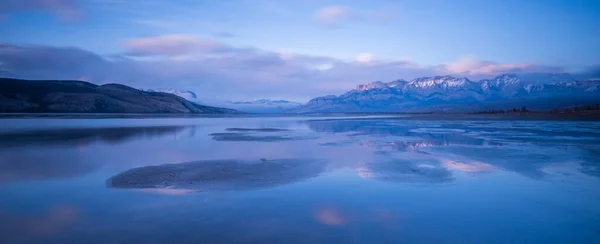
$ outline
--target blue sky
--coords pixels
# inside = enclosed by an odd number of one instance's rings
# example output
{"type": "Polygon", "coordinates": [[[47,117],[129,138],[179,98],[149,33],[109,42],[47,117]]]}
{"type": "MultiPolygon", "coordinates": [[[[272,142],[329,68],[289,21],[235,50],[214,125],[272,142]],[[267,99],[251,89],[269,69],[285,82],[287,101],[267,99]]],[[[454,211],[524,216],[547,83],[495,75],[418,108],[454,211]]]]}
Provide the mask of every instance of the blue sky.
{"type": "Polygon", "coordinates": [[[96,83],[119,82],[142,88],[168,88],[218,91],[218,95],[211,94],[209,99],[255,99],[265,97],[304,100],[312,96],[343,92],[357,84],[378,80],[410,79],[423,75],[449,74],[474,78],[492,76],[506,72],[581,72],[600,63],[600,1],[466,0],[393,1],[389,0],[358,1],[288,0],[235,0],[227,1],[157,0],[137,1],[115,0],[3,0],[0,5],[0,42],[7,46],[0,53],[0,74],[30,78],[84,78],[96,83]],[[62,67],[28,67],[9,58],[8,48],[19,50],[20,54],[38,58],[42,54],[63,60],[79,56],[69,52],[77,51],[101,58],[92,65],[74,60],[68,64],[81,63],[76,72],[62,67]],[[155,73],[156,66],[171,69],[160,74],[155,73]],[[240,86],[240,91],[231,90],[232,85],[240,86]],[[102,71],[116,73],[113,78],[102,71]]]}

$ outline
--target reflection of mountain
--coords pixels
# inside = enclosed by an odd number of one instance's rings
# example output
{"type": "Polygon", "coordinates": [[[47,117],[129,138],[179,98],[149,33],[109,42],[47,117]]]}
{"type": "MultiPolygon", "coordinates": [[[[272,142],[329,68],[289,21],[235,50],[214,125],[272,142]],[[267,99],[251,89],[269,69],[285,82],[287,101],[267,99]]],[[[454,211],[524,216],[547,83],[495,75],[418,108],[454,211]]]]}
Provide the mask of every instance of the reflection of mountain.
{"type": "Polygon", "coordinates": [[[183,134],[183,136],[194,136],[195,127],[173,126],[155,126],[152,127],[93,128],[64,129],[56,130],[31,131],[0,134],[0,148],[5,148],[0,155],[0,181],[42,179],[71,178],[87,174],[99,168],[100,164],[81,160],[77,152],[72,150],[75,147],[83,146],[95,142],[115,144],[137,139],[141,137],[148,138],[154,138],[172,135],[183,134]],[[36,153],[26,153],[35,149],[36,153]],[[60,145],[65,148],[55,148],[60,145]],[[31,150],[32,146],[37,148],[31,150]]]}
{"type": "MultiPolygon", "coordinates": [[[[51,145],[62,145],[73,146],[87,144],[96,141],[100,141],[104,143],[113,144],[121,143],[130,140],[140,137],[160,137],[168,135],[173,135],[187,128],[183,126],[154,126],[150,127],[123,127],[109,128],[80,128],[36,131],[12,132],[0,134],[0,146],[6,147],[11,146],[51,145]]],[[[188,127],[192,129],[191,134],[193,134],[193,127],[188,127]]]]}
{"type": "Polygon", "coordinates": [[[390,124],[383,120],[314,120],[306,122],[309,128],[316,132],[332,132],[336,133],[345,132],[357,132],[364,135],[413,137],[416,140],[398,141],[386,145],[400,150],[413,149],[421,147],[434,146],[465,145],[483,145],[498,144],[498,143],[479,138],[476,138],[465,135],[462,130],[453,131],[448,129],[443,133],[439,133],[440,131],[416,130],[415,129],[421,127],[417,124],[410,123],[413,121],[406,121],[406,124],[390,124]]]}
{"type": "Polygon", "coordinates": [[[368,163],[365,164],[356,170],[360,177],[371,179],[386,181],[412,183],[445,183],[450,182],[453,180],[451,172],[446,168],[439,165],[440,164],[435,162],[432,164],[422,164],[415,161],[407,160],[390,160],[392,161],[387,161],[368,163]]]}
{"type": "Polygon", "coordinates": [[[51,150],[37,151],[33,153],[29,150],[21,150],[20,147],[1,152],[0,157],[0,182],[4,181],[23,180],[38,180],[55,179],[74,178],[94,171],[101,166],[96,163],[91,163],[86,161],[80,160],[79,156],[77,152],[61,150],[51,150]]]}
{"type": "Polygon", "coordinates": [[[262,159],[255,161],[221,160],[199,161],[175,164],[168,164],[135,168],[111,177],[107,182],[110,187],[121,188],[158,188],[204,190],[237,190],[275,187],[281,185],[289,184],[317,176],[326,169],[327,164],[323,161],[307,159],[282,159],[270,160],[262,159]]]}
{"type": "MultiPolygon", "coordinates": [[[[545,176],[543,168],[551,164],[563,164],[579,160],[579,171],[592,176],[600,176],[598,164],[599,150],[593,146],[598,143],[596,138],[600,135],[593,130],[593,125],[575,127],[545,122],[530,121],[524,122],[528,127],[515,126],[516,121],[499,122],[497,126],[474,124],[469,121],[442,124],[436,121],[418,120],[398,120],[348,119],[346,120],[314,120],[305,122],[311,130],[319,132],[358,132],[343,141],[323,143],[322,146],[345,146],[351,144],[357,144],[385,152],[412,151],[424,152],[446,169],[467,172],[487,172],[494,168],[518,173],[531,178],[538,179],[545,176]],[[557,146],[575,145],[570,150],[556,150],[557,146]],[[583,150],[578,147],[586,147],[590,150],[583,150]]],[[[375,175],[379,178],[392,178],[398,175],[402,178],[411,173],[413,165],[377,162],[364,166],[358,173],[365,175],[375,175]],[[385,172],[386,168],[399,174],[384,177],[375,172],[385,172]]],[[[432,168],[429,173],[443,173],[437,168],[432,168]]],[[[414,171],[415,175],[422,171],[414,171]]]]}

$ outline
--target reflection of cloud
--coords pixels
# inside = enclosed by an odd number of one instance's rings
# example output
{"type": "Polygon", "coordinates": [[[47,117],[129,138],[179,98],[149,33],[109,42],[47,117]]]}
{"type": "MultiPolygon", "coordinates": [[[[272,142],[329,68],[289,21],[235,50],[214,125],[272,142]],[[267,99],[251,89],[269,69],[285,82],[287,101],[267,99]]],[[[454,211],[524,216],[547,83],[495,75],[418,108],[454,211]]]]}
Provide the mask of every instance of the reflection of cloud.
{"type": "Polygon", "coordinates": [[[440,167],[438,163],[427,164],[416,162],[412,160],[389,160],[385,161],[381,161],[364,163],[354,171],[362,178],[393,182],[412,183],[426,183],[430,184],[441,183],[445,183],[453,181],[452,175],[450,171],[444,167],[440,167]]]}
{"type": "Polygon", "coordinates": [[[593,176],[593,175],[586,174],[580,163],[574,162],[567,162],[565,163],[557,163],[549,164],[544,166],[539,170],[544,173],[554,175],[562,175],[577,176],[577,178],[582,178],[586,177],[593,176]]]}
{"type": "Polygon", "coordinates": [[[48,215],[34,221],[29,224],[33,231],[45,235],[52,234],[56,233],[68,225],[72,224],[76,219],[79,213],[77,209],[72,206],[68,206],[59,206],[52,209],[48,215]]]}
{"type": "Polygon", "coordinates": [[[317,210],[314,214],[314,218],[319,222],[326,225],[335,226],[342,226],[348,223],[350,219],[349,218],[348,216],[344,216],[337,208],[330,206],[326,207],[324,207],[317,210]]]}
{"type": "Polygon", "coordinates": [[[399,214],[389,209],[383,208],[376,208],[371,210],[371,211],[367,217],[370,221],[380,224],[386,227],[395,227],[398,223],[399,225],[400,218],[399,214]]]}
{"type": "Polygon", "coordinates": [[[485,163],[479,162],[463,163],[455,161],[444,159],[443,159],[441,160],[444,166],[445,167],[450,170],[454,170],[459,171],[470,173],[491,172],[496,168],[491,165],[485,163]]]}
{"type": "Polygon", "coordinates": [[[373,208],[364,211],[348,212],[342,212],[339,207],[332,205],[318,207],[313,214],[313,218],[319,223],[330,226],[343,226],[348,224],[351,222],[369,222],[378,224],[387,227],[391,227],[398,223],[399,219],[399,215],[395,212],[386,208],[373,208]]]}
{"type": "Polygon", "coordinates": [[[4,227],[0,229],[0,235],[11,243],[13,241],[18,242],[24,238],[39,237],[45,237],[57,234],[65,229],[75,223],[80,214],[79,210],[73,206],[67,205],[61,205],[53,208],[47,213],[40,216],[25,216],[14,214],[7,214],[0,212],[0,226],[4,227]]]}
{"type": "Polygon", "coordinates": [[[367,168],[365,167],[357,167],[355,171],[360,177],[366,179],[370,179],[374,178],[375,175],[367,168]]]}

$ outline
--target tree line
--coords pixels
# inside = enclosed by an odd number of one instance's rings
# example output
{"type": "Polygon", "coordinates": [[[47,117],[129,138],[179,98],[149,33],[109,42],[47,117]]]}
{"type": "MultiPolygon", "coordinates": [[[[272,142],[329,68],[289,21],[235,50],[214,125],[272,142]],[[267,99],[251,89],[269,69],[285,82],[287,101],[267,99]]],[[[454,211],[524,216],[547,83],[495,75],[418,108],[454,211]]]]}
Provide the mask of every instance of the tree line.
{"type": "Polygon", "coordinates": [[[586,104],[588,105],[584,105],[569,107],[562,109],[558,109],[556,108],[551,110],[550,113],[569,113],[596,112],[600,111],[600,104],[586,104]]]}
{"type": "MultiPolygon", "coordinates": [[[[555,114],[572,113],[583,113],[596,112],[600,112],[600,104],[585,104],[587,105],[582,105],[569,107],[561,109],[557,108],[551,110],[547,112],[555,114]]],[[[533,112],[524,106],[519,109],[518,108],[506,109],[490,109],[473,112],[473,114],[494,114],[517,113],[528,113],[533,112]]]]}
{"type": "Polygon", "coordinates": [[[519,109],[518,108],[506,109],[507,110],[501,109],[492,109],[482,110],[474,112],[474,114],[494,114],[513,113],[523,113],[532,112],[529,110],[524,106],[519,109]]]}

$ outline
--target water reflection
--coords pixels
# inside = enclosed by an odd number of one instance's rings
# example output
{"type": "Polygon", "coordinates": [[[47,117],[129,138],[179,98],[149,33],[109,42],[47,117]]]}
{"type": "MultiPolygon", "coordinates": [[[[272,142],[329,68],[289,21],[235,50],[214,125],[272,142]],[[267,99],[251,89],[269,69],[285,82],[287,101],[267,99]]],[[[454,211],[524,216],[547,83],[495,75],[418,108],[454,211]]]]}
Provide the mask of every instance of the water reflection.
{"type": "Polygon", "coordinates": [[[80,155],[76,152],[71,152],[48,150],[39,150],[34,153],[26,150],[17,149],[3,152],[0,156],[0,181],[27,180],[67,179],[74,178],[92,172],[101,166],[95,163],[91,163],[80,160],[80,155]]]}
{"type": "Polygon", "coordinates": [[[346,210],[337,205],[331,204],[318,206],[312,213],[314,220],[321,224],[329,226],[341,228],[351,224],[360,224],[369,223],[377,225],[381,227],[392,228],[397,227],[400,223],[400,214],[388,208],[370,208],[358,210],[346,210]]]}
{"type": "Polygon", "coordinates": [[[352,145],[357,145],[374,148],[379,155],[393,158],[395,153],[415,153],[429,155],[430,159],[437,161],[436,166],[427,170],[431,172],[416,169],[416,163],[399,163],[388,160],[361,165],[357,171],[361,175],[377,179],[394,179],[398,181],[418,179],[427,179],[433,182],[442,182],[451,180],[444,169],[474,174],[490,172],[496,169],[516,172],[531,178],[538,179],[547,175],[542,169],[545,165],[571,163],[576,160],[581,166],[577,169],[586,175],[600,177],[600,155],[596,143],[600,138],[600,134],[592,130],[598,126],[593,123],[581,123],[572,127],[559,124],[535,121],[501,122],[464,121],[464,123],[449,121],[382,119],[378,120],[344,119],[334,120],[312,120],[304,122],[314,132],[342,133],[353,132],[343,139],[320,144],[324,146],[346,147],[352,145]],[[438,178],[430,179],[431,175],[438,178]]]}
{"type": "MultiPolygon", "coordinates": [[[[372,136],[381,137],[390,136],[401,137],[408,140],[392,142],[397,145],[397,149],[402,150],[427,146],[473,145],[504,145],[500,141],[483,138],[475,137],[465,134],[464,129],[448,128],[434,128],[440,126],[440,124],[424,125],[410,121],[401,124],[397,121],[355,120],[343,120],[311,120],[305,122],[312,131],[319,132],[330,132],[334,133],[353,132],[358,132],[348,137],[367,136],[372,136]],[[422,128],[426,126],[435,127],[433,128],[422,128]]],[[[343,144],[346,142],[339,142],[343,144]]]]}
{"type": "Polygon", "coordinates": [[[326,170],[327,163],[321,160],[307,159],[261,159],[254,161],[224,160],[214,160],[141,167],[132,169],[111,177],[107,182],[110,187],[119,188],[136,188],[140,189],[151,188],[186,189],[202,191],[211,190],[234,190],[264,188],[275,187],[281,185],[289,184],[315,177],[326,170]]]}
{"type": "Polygon", "coordinates": [[[220,141],[242,141],[265,142],[271,142],[288,141],[308,139],[303,137],[297,136],[292,136],[292,131],[288,129],[274,128],[237,128],[226,128],[225,131],[227,132],[218,133],[214,133],[210,134],[213,140],[220,141]]]}
{"type": "Polygon", "coordinates": [[[191,126],[151,126],[149,127],[120,127],[98,128],[81,128],[71,129],[49,130],[33,131],[11,132],[0,134],[0,147],[34,146],[71,146],[86,145],[95,142],[100,142],[108,144],[117,144],[142,137],[149,138],[156,138],[169,135],[174,135],[186,129],[189,129],[189,136],[195,135],[195,127],[191,126]]]}
{"type": "Polygon", "coordinates": [[[399,159],[397,160],[389,160],[362,164],[356,171],[359,176],[366,179],[373,179],[393,182],[416,183],[447,183],[453,181],[452,173],[446,168],[440,165],[438,162],[429,160],[405,160],[399,159]]]}
{"type": "MultiPolygon", "coordinates": [[[[70,130],[41,133],[49,136],[37,136],[33,133],[14,134],[14,144],[2,136],[0,142],[0,243],[354,243],[468,243],[509,242],[516,239],[548,243],[594,243],[598,236],[596,229],[600,211],[597,207],[600,149],[586,137],[595,137],[593,124],[503,121],[447,121],[384,119],[297,122],[293,119],[273,120],[266,119],[252,120],[192,121],[198,127],[141,127],[129,129],[94,129],[65,136],[70,130]],[[210,134],[234,137],[244,135],[251,139],[216,142],[210,134]],[[270,143],[256,143],[268,136],[294,138],[287,140],[274,140],[270,143]],[[79,148],[77,140],[98,142],[79,148]],[[552,130],[562,130],[561,138],[553,137],[552,130]]],[[[71,121],[76,126],[94,126],[105,121],[71,121]]]]}
{"type": "Polygon", "coordinates": [[[321,223],[326,225],[333,226],[342,226],[348,223],[349,222],[351,217],[344,214],[337,208],[333,206],[325,206],[319,208],[315,211],[313,215],[315,219],[316,220],[321,223]]]}
{"type": "Polygon", "coordinates": [[[297,140],[301,138],[278,135],[254,135],[246,133],[213,133],[209,135],[211,135],[213,140],[218,141],[245,141],[268,142],[273,142],[284,141],[297,140]]]}
{"type": "Polygon", "coordinates": [[[0,232],[1,240],[6,241],[2,243],[19,243],[31,238],[48,238],[59,234],[76,223],[81,214],[81,213],[76,207],[69,205],[58,205],[45,212],[34,214],[24,214],[8,213],[0,211],[0,232]]]}
{"type": "Polygon", "coordinates": [[[583,173],[591,176],[600,177],[600,146],[596,145],[588,145],[584,147],[584,152],[580,155],[581,165],[580,171],[583,173]]]}

